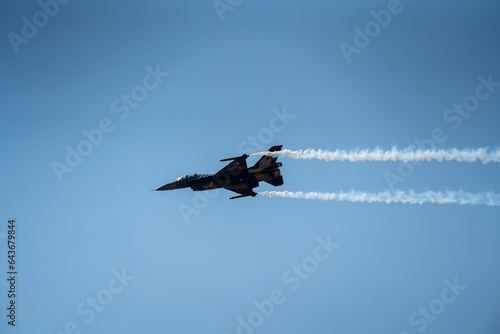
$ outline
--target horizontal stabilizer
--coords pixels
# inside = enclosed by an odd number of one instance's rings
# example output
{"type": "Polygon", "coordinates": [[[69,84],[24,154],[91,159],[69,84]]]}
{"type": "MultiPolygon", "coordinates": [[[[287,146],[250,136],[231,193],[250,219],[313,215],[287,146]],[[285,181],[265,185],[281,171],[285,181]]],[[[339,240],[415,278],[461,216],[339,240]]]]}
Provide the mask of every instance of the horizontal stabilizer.
{"type": "Polygon", "coordinates": [[[264,181],[274,186],[279,186],[283,185],[284,181],[283,183],[283,178],[284,177],[280,176],[266,181],[264,181]]]}

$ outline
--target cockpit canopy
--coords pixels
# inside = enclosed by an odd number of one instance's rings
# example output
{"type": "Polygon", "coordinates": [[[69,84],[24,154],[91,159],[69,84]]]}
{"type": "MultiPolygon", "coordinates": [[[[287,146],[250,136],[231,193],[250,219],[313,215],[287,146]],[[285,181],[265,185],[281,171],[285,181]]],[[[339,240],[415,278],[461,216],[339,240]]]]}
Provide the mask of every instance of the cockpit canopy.
{"type": "Polygon", "coordinates": [[[178,178],[177,177],[177,181],[187,180],[190,179],[195,178],[199,175],[197,174],[187,174],[182,176],[178,178]]]}

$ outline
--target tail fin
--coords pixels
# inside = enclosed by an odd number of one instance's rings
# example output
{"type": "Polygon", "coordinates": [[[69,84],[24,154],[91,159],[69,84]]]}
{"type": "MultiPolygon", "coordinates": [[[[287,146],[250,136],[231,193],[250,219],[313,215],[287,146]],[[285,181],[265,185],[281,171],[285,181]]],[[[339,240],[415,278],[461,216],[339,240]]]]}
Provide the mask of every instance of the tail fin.
{"type": "MultiPolygon", "coordinates": [[[[278,157],[268,156],[264,156],[250,169],[254,169],[263,170],[267,168],[276,163],[278,157]]],[[[268,152],[272,152],[281,151],[282,145],[277,145],[279,146],[274,146],[269,149],[268,152]]]]}

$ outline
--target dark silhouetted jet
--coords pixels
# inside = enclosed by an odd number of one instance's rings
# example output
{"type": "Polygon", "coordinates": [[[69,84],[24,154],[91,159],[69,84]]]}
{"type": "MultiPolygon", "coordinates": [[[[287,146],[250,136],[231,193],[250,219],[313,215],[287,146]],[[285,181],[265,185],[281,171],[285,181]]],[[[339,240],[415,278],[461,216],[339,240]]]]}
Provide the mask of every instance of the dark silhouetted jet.
{"type": "MultiPolygon", "coordinates": [[[[230,199],[240,198],[248,196],[254,197],[258,194],[253,191],[253,188],[258,187],[261,180],[275,186],[279,186],[283,184],[283,179],[279,168],[283,164],[277,161],[277,157],[269,156],[264,156],[252,167],[248,168],[246,162],[249,155],[245,154],[239,157],[224,159],[219,161],[233,161],[215,174],[190,174],[180,177],[175,181],[154,189],[158,191],[178,189],[189,187],[195,191],[200,191],[221,188],[236,192],[241,195],[232,197],[230,199]]],[[[281,151],[282,145],[272,147],[267,151],[272,152],[281,151]]]]}

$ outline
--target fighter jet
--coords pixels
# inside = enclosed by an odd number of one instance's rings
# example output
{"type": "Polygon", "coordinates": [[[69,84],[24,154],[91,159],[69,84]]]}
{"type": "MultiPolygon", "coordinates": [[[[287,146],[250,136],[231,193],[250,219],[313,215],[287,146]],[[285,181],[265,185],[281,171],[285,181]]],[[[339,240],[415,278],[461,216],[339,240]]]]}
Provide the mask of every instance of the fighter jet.
{"type": "MultiPolygon", "coordinates": [[[[249,156],[245,153],[243,156],[219,160],[222,161],[233,161],[218,172],[214,174],[188,174],[180,177],[175,181],[164,185],[155,189],[156,191],[177,189],[190,187],[193,191],[199,191],[223,188],[241,194],[238,196],[231,197],[230,199],[240,198],[250,196],[255,197],[257,194],[252,189],[259,186],[259,182],[263,181],[275,186],[279,186],[283,184],[283,179],[279,168],[283,164],[277,161],[277,157],[269,156],[263,156],[253,167],[247,168],[246,160],[249,156]]],[[[272,152],[281,151],[282,145],[272,147],[267,151],[272,152]]]]}

